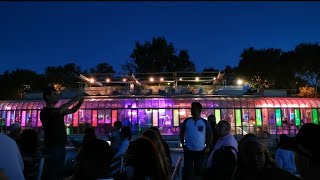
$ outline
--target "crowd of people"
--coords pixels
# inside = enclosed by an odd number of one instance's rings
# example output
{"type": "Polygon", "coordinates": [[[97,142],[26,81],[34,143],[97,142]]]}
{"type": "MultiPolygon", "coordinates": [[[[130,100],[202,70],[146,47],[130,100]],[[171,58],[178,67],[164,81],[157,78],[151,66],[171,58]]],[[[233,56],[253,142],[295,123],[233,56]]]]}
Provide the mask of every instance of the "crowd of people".
{"type": "Polygon", "coordinates": [[[289,179],[296,180],[294,179],[313,180],[320,179],[320,154],[320,147],[316,142],[320,140],[320,125],[309,123],[303,125],[299,130],[295,137],[290,137],[284,134],[280,135],[279,148],[276,150],[274,158],[268,149],[255,134],[247,134],[238,142],[230,132],[231,126],[229,122],[225,120],[221,120],[216,124],[214,115],[208,116],[208,122],[201,117],[202,105],[195,101],[191,106],[192,117],[185,120],[182,124],[180,130],[180,139],[184,152],[184,160],[183,179],[203,179],[226,180],[252,180],[289,179]]]}
{"type": "MultiPolygon", "coordinates": [[[[43,95],[46,105],[41,111],[40,116],[44,132],[44,142],[41,146],[39,135],[34,129],[23,129],[19,123],[11,124],[9,134],[0,134],[0,180],[25,180],[43,180],[87,180],[110,179],[139,180],[167,180],[171,178],[173,165],[169,147],[162,137],[157,127],[150,127],[133,141],[130,126],[125,126],[119,121],[114,122],[114,130],[108,134],[111,144],[104,140],[100,139],[96,136],[95,129],[89,126],[85,129],[83,139],[75,158],[72,175],[66,177],[64,173],[64,165],[66,154],[67,135],[65,130],[64,115],[75,113],[83,103],[83,97],[77,96],[59,107],[56,107],[60,94],[51,86],[44,91],[43,95]]],[[[294,138],[286,135],[280,135],[279,147],[273,157],[269,151],[255,134],[247,134],[238,142],[230,132],[231,126],[228,121],[222,120],[217,123],[214,115],[209,115],[208,120],[201,118],[202,105],[194,101],[191,106],[192,117],[185,119],[180,127],[180,140],[183,150],[183,179],[212,179],[217,180],[266,179],[289,179],[320,180],[320,174],[320,149],[316,142],[320,139],[320,125],[312,124],[304,124],[294,138]]]]}
{"type": "Polygon", "coordinates": [[[60,94],[51,86],[43,92],[43,96],[46,106],[40,111],[40,119],[42,123],[45,138],[41,147],[39,134],[34,129],[26,129],[22,131],[22,127],[18,122],[11,125],[8,134],[0,134],[0,144],[5,144],[5,146],[1,146],[0,165],[0,180],[14,179],[15,180],[38,180],[42,179],[47,180],[58,180],[62,179],[73,180],[87,180],[106,179],[110,178],[115,179],[169,179],[171,172],[172,162],[168,145],[162,138],[158,128],[152,127],[146,130],[138,139],[131,141],[132,135],[131,128],[127,126],[122,126],[121,120],[114,123],[114,130],[108,134],[111,146],[107,141],[100,139],[96,136],[95,129],[91,127],[85,128],[83,139],[76,156],[72,176],[66,177],[64,173],[66,152],[67,136],[64,123],[64,115],[75,113],[79,109],[83,102],[83,97],[76,96],[66,103],[58,107],[56,107],[60,94]],[[115,172],[111,163],[121,160],[121,170],[115,172]]]}

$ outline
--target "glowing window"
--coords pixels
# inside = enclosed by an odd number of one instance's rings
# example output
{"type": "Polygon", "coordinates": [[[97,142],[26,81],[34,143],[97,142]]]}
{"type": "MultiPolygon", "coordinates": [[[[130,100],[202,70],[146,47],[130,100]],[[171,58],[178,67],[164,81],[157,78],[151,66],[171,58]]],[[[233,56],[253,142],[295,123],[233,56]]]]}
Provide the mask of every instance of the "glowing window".
{"type": "Polygon", "coordinates": [[[262,126],[262,118],[261,109],[256,109],[256,125],[258,126],[262,126]]]}
{"type": "Polygon", "coordinates": [[[275,109],[276,117],[276,126],[281,126],[282,125],[281,114],[281,109],[275,109]]]}

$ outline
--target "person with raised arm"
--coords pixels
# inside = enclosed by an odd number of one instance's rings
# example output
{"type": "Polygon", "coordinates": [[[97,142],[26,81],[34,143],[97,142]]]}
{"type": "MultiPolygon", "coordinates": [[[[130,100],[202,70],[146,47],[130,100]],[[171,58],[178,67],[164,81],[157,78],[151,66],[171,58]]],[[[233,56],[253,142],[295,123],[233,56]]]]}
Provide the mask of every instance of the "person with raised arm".
{"type": "Polygon", "coordinates": [[[64,104],[59,107],[56,107],[60,96],[59,92],[52,86],[50,86],[45,89],[43,93],[43,97],[47,105],[41,110],[40,114],[40,118],[44,131],[44,149],[45,161],[43,171],[43,179],[49,179],[47,180],[56,179],[63,179],[64,163],[65,158],[66,154],[66,150],[65,146],[67,142],[67,135],[64,120],[64,115],[75,113],[81,106],[84,100],[82,96],[74,96],[71,100],[64,104]],[[78,103],[74,107],[70,108],[74,103],[78,103]]]}

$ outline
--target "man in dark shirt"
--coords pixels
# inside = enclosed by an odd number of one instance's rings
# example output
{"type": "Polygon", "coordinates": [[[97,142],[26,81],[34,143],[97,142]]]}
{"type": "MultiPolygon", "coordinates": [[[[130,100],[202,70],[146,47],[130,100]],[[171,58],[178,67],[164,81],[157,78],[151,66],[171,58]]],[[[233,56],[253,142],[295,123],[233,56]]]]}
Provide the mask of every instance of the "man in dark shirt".
{"type": "Polygon", "coordinates": [[[66,103],[57,108],[56,105],[58,101],[60,96],[58,92],[53,88],[55,87],[49,86],[43,93],[43,97],[46,103],[46,107],[43,108],[40,113],[40,118],[44,131],[44,154],[46,155],[43,173],[43,179],[49,180],[54,179],[63,179],[64,162],[65,158],[66,152],[65,146],[67,141],[67,136],[65,128],[64,119],[64,115],[75,113],[80,107],[84,101],[82,96],[76,96],[66,103]],[[73,108],[69,109],[69,107],[76,103],[78,102],[73,108]]]}

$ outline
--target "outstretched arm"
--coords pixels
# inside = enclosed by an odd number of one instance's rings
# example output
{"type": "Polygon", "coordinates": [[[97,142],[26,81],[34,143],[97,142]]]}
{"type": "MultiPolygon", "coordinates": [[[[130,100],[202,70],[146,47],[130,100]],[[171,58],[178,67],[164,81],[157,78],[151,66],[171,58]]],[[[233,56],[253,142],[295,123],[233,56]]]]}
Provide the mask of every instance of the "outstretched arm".
{"type": "Polygon", "coordinates": [[[84,99],[83,98],[82,96],[76,96],[71,99],[71,100],[64,104],[60,106],[58,110],[59,110],[59,114],[69,114],[74,113],[80,108],[82,104],[84,99]],[[76,103],[77,102],[79,103],[71,109],[68,108],[73,104],[76,103]]]}

